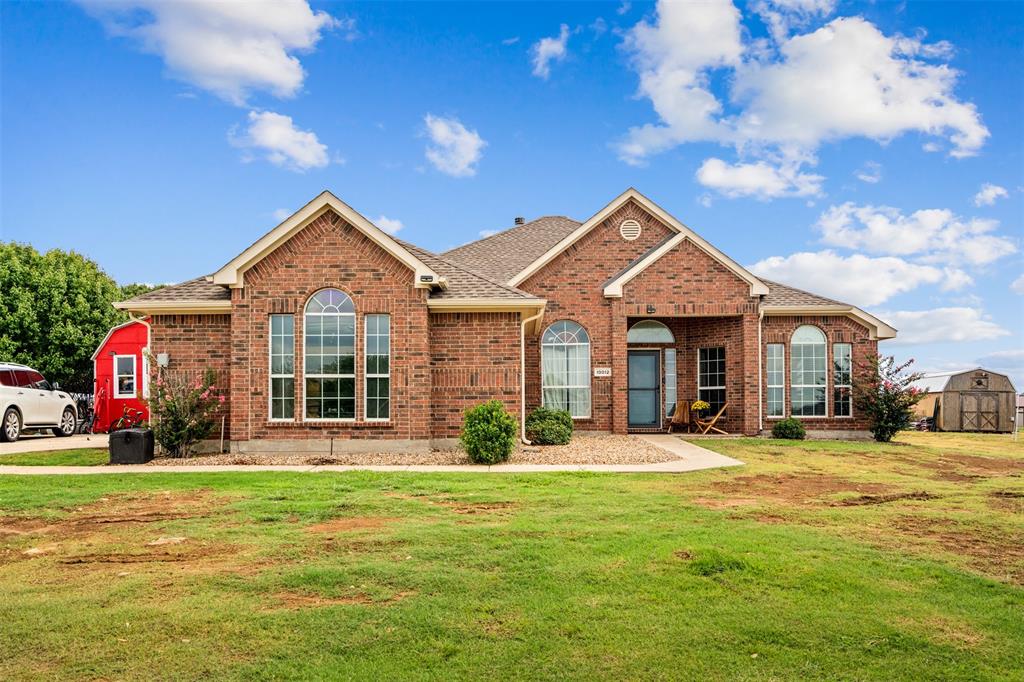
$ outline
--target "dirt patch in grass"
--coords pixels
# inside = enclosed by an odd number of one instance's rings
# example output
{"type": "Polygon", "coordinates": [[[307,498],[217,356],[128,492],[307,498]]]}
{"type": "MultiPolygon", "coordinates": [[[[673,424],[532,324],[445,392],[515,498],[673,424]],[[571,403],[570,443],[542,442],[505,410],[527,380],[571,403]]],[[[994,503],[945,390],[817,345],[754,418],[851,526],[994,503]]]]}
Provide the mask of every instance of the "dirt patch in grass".
{"type": "Polygon", "coordinates": [[[972,648],[985,641],[985,636],[964,622],[940,616],[933,616],[919,621],[906,618],[898,618],[897,622],[902,626],[917,631],[923,632],[927,638],[938,644],[951,644],[958,648],[972,648]]]}
{"type": "Polygon", "coordinates": [[[861,495],[857,497],[846,499],[833,503],[833,506],[859,506],[883,504],[905,500],[927,500],[938,499],[939,496],[923,491],[916,491],[914,492],[885,494],[875,495],[861,495]]]}
{"type": "Polygon", "coordinates": [[[755,476],[744,476],[714,483],[715,489],[727,495],[734,495],[734,499],[750,499],[765,500],[790,504],[807,505],[819,503],[820,498],[845,493],[858,493],[862,495],[878,495],[892,493],[892,486],[886,484],[857,482],[829,475],[760,474],[755,476]]]}
{"type": "Polygon", "coordinates": [[[327,533],[346,532],[360,530],[377,529],[396,522],[401,519],[387,517],[340,517],[306,527],[307,532],[318,533],[327,533]]]}
{"type": "Polygon", "coordinates": [[[725,498],[695,498],[693,502],[703,507],[710,509],[723,509],[755,505],[760,502],[754,498],[739,498],[727,497],[725,498]]]}
{"type": "Polygon", "coordinates": [[[994,476],[1002,476],[1018,474],[1024,474],[1024,460],[1005,458],[987,457],[964,454],[944,454],[940,461],[952,462],[978,472],[994,476]]]}
{"type": "Polygon", "coordinates": [[[388,496],[396,499],[415,500],[430,505],[446,508],[457,514],[467,515],[484,514],[496,514],[500,515],[510,513],[516,506],[515,502],[505,501],[479,501],[463,500],[444,497],[436,497],[425,495],[413,495],[394,493],[389,493],[388,496]]]}
{"type": "Polygon", "coordinates": [[[334,597],[291,591],[281,591],[272,595],[274,603],[271,609],[279,609],[294,610],[335,606],[354,606],[358,605],[369,606],[384,606],[396,603],[416,593],[412,591],[404,591],[398,592],[385,599],[375,599],[364,593],[334,597]]]}
{"type": "Polygon", "coordinates": [[[1002,528],[987,529],[949,519],[930,518],[915,516],[901,516],[891,521],[891,527],[905,537],[937,544],[946,552],[968,558],[970,565],[985,574],[1020,585],[1024,585],[1024,532],[1015,532],[1002,528]]]}

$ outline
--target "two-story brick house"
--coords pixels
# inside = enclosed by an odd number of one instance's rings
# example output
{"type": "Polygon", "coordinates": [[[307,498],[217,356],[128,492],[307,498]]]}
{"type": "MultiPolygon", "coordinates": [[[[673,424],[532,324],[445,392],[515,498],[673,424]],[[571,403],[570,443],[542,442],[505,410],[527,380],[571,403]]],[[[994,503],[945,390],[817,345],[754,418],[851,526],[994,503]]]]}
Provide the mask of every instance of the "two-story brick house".
{"type": "Polygon", "coordinates": [[[754,276],[637,191],[630,189],[582,223],[563,217],[542,217],[439,255],[387,235],[331,193],[324,192],[211,275],[148,293],[116,306],[151,319],[150,352],[164,357],[166,372],[217,371],[226,399],[227,434],[235,451],[353,449],[396,448],[425,449],[431,442],[457,437],[465,408],[497,398],[519,417],[541,403],[570,410],[580,430],[621,433],[665,428],[677,398],[729,405],[720,423],[729,431],[756,435],[781,416],[798,415],[812,431],[863,431],[867,426],[852,404],[850,387],[860,361],[877,351],[877,340],[895,337],[895,329],[858,308],[754,276]]]}

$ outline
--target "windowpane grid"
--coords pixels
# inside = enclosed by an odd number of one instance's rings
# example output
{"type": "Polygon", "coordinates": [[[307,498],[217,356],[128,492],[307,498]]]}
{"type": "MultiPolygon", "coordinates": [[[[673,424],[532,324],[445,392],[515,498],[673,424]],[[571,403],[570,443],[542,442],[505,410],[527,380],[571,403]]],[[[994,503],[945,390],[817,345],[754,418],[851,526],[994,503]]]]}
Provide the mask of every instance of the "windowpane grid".
{"type": "Polygon", "coordinates": [[[698,353],[698,399],[709,403],[711,413],[716,414],[726,402],[726,380],[725,347],[714,347],[712,348],[699,348],[698,353]]]}
{"type": "Polygon", "coordinates": [[[824,334],[816,327],[802,326],[794,332],[791,345],[791,408],[793,416],[827,417],[826,382],[826,347],[824,334]]]}
{"type": "Polygon", "coordinates": [[[365,405],[366,413],[365,418],[369,420],[387,420],[390,416],[390,316],[385,314],[374,314],[365,316],[365,370],[366,378],[365,405]]]}
{"type": "Polygon", "coordinates": [[[769,417],[785,417],[784,391],[785,363],[784,344],[768,344],[767,349],[767,413],[769,417]]]}
{"type": "Polygon", "coordinates": [[[583,327],[572,321],[560,321],[551,325],[542,336],[542,401],[545,407],[566,410],[575,418],[589,418],[591,407],[590,368],[590,350],[589,337],[583,327]]]}
{"type": "Polygon", "coordinates": [[[835,343],[833,347],[833,398],[835,417],[847,417],[852,416],[852,345],[847,343],[835,343]]]}
{"type": "Polygon", "coordinates": [[[305,417],[311,419],[355,419],[355,341],[356,325],[354,307],[350,298],[340,290],[328,289],[316,293],[307,304],[304,317],[305,379],[305,417]]]}
{"type": "Polygon", "coordinates": [[[275,314],[270,316],[270,419],[292,420],[294,416],[295,389],[294,384],[294,317],[289,314],[275,314]]]}

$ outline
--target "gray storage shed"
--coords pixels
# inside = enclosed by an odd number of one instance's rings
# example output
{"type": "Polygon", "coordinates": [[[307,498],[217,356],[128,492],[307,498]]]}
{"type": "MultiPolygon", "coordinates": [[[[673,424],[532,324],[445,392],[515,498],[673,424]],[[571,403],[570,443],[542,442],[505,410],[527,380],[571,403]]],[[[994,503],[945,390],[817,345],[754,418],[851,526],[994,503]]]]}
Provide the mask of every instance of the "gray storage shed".
{"type": "Polygon", "coordinates": [[[940,431],[960,431],[1009,433],[1013,431],[1016,411],[1016,390],[1006,375],[979,368],[950,374],[936,396],[933,411],[936,429],[940,431]]]}

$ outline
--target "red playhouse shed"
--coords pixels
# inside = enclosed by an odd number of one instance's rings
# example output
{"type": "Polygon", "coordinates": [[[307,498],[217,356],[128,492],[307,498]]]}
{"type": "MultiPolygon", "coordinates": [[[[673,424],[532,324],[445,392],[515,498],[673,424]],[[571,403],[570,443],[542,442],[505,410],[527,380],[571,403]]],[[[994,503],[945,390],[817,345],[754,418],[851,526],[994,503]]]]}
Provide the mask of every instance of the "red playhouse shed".
{"type": "Polygon", "coordinates": [[[146,353],[149,342],[149,324],[144,320],[133,320],[112,328],[100,344],[92,357],[94,365],[94,409],[97,415],[95,432],[107,432],[113,422],[122,416],[126,407],[142,411],[144,419],[148,420],[148,410],[143,399],[148,397],[148,360],[146,353]]]}

